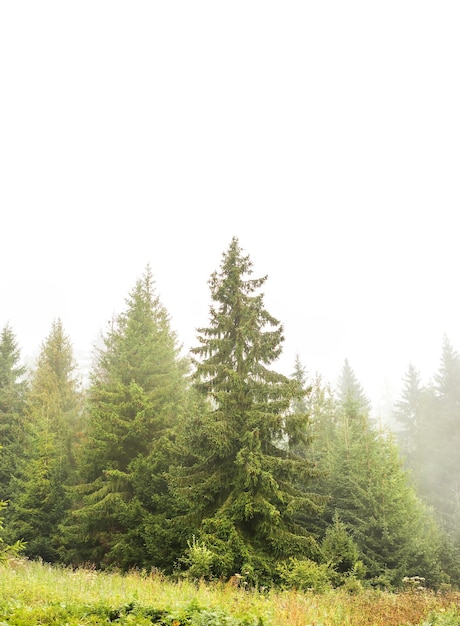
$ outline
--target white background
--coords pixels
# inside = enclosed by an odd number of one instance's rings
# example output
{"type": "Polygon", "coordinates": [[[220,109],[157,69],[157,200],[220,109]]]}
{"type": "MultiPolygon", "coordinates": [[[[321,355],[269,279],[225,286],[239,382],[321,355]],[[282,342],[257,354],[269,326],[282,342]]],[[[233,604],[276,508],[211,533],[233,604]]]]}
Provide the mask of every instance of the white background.
{"type": "Polygon", "coordinates": [[[375,412],[385,411],[388,393],[398,396],[401,379],[411,360],[427,379],[438,368],[443,333],[460,350],[460,319],[458,227],[460,154],[460,5],[456,2],[432,1],[173,2],[19,1],[0,3],[0,326],[11,323],[25,359],[33,359],[56,317],[61,317],[79,358],[84,362],[108,320],[123,309],[125,297],[149,261],[160,293],[185,350],[195,344],[195,328],[207,324],[210,299],[207,282],[234,234],[254,261],[256,275],[270,275],[265,287],[267,309],[284,323],[285,353],[276,368],[290,375],[297,351],[310,373],[318,371],[334,384],[346,357],[374,403],[375,412]]]}

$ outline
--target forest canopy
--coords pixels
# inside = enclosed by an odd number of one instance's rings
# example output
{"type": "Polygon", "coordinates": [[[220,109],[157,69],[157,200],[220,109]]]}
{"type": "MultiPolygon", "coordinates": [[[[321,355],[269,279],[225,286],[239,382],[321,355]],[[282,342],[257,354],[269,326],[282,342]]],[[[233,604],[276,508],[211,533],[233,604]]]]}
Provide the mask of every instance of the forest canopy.
{"type": "Polygon", "coordinates": [[[268,276],[254,277],[252,260],[234,236],[209,280],[210,300],[208,324],[197,330],[196,346],[184,357],[169,315],[157,293],[152,270],[148,265],[129,293],[124,308],[110,322],[95,353],[88,385],[82,386],[71,342],[59,317],[55,319],[31,371],[23,365],[18,341],[10,324],[3,328],[0,338],[0,488],[4,545],[20,547],[29,558],[73,565],[92,563],[99,568],[155,568],[173,577],[229,579],[236,575],[250,585],[324,588],[331,586],[398,588],[407,577],[423,577],[427,586],[459,585],[460,515],[458,474],[460,447],[460,356],[445,337],[440,367],[425,386],[414,364],[409,364],[393,414],[398,427],[393,433],[374,422],[370,402],[347,359],[337,385],[308,374],[299,354],[288,377],[276,369],[284,344],[284,325],[266,308],[263,289],[269,288],[268,276]]]}

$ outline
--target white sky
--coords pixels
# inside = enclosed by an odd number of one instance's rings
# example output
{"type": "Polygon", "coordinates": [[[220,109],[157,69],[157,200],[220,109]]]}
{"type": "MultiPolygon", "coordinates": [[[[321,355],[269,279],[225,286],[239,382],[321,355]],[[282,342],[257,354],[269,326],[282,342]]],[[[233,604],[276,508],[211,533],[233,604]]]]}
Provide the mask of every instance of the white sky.
{"type": "Polygon", "coordinates": [[[34,354],[49,331],[53,319],[60,316],[78,354],[87,353],[110,318],[124,308],[124,298],[150,261],[159,293],[186,348],[195,345],[195,328],[207,324],[210,299],[207,282],[234,234],[254,261],[256,275],[270,274],[265,288],[267,309],[285,324],[285,354],[276,368],[289,374],[297,351],[308,370],[335,382],[346,357],[376,405],[388,383],[398,395],[402,376],[411,360],[428,378],[438,367],[443,333],[460,349],[460,318],[458,225],[460,154],[460,5],[457,1],[317,2],[218,2],[19,1],[0,3],[0,325],[11,323],[25,358],[34,354]]]}

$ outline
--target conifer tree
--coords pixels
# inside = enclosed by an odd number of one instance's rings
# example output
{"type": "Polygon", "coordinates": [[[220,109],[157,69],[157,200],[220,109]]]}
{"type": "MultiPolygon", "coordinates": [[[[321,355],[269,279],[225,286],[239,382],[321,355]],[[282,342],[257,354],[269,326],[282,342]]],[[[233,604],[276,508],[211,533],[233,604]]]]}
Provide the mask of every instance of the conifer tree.
{"type": "Polygon", "coordinates": [[[460,355],[453,347],[446,335],[443,340],[440,366],[434,378],[431,389],[430,404],[425,410],[424,434],[421,444],[425,453],[424,464],[421,463],[421,484],[428,501],[433,505],[450,540],[452,554],[450,575],[453,582],[460,584],[460,569],[459,565],[460,549],[460,355]]]}
{"type": "Polygon", "coordinates": [[[400,584],[403,576],[425,575],[432,586],[442,581],[442,570],[439,558],[440,536],[430,513],[418,498],[400,459],[397,447],[390,434],[373,427],[368,415],[368,403],[363,401],[363,393],[350,366],[346,363],[347,376],[341,378],[353,381],[347,393],[343,384],[334,411],[336,419],[327,419],[331,431],[327,444],[323,449],[319,458],[320,469],[325,471],[318,483],[318,489],[330,498],[326,510],[325,520],[328,526],[338,519],[343,523],[359,550],[360,558],[366,569],[366,577],[376,585],[389,586],[400,584]]]}
{"type": "Polygon", "coordinates": [[[425,502],[433,508],[442,532],[444,569],[449,576],[452,583],[458,584],[460,580],[459,556],[460,552],[460,482],[458,469],[460,457],[460,357],[445,335],[442,345],[440,365],[438,371],[429,383],[422,386],[416,369],[411,366],[405,379],[401,397],[395,407],[395,414],[403,428],[401,435],[402,448],[413,476],[418,492],[425,502]]]}
{"type": "Polygon", "coordinates": [[[26,369],[20,362],[20,353],[14,333],[10,326],[6,325],[3,329],[0,338],[0,444],[2,448],[0,454],[0,496],[1,500],[7,500],[11,497],[10,486],[11,479],[16,473],[18,461],[24,449],[23,434],[24,427],[23,423],[24,401],[27,383],[25,379],[26,369]]]}
{"type": "Polygon", "coordinates": [[[438,462],[438,474],[431,484],[432,493],[438,495],[437,509],[445,514],[447,523],[452,528],[457,525],[458,519],[456,512],[460,498],[460,355],[453,347],[448,338],[444,337],[440,367],[434,379],[434,386],[436,413],[435,419],[431,421],[432,426],[429,430],[433,437],[430,443],[438,462]],[[449,519],[453,514],[456,522],[450,523],[449,519]]]}
{"type": "Polygon", "coordinates": [[[414,463],[414,470],[421,493],[435,509],[440,520],[454,541],[457,550],[460,554],[460,474],[459,470],[460,464],[460,355],[453,347],[448,338],[444,337],[443,341],[440,366],[431,383],[427,387],[423,398],[420,436],[417,443],[417,454],[414,463]]]}
{"type": "Polygon", "coordinates": [[[212,554],[210,570],[215,575],[229,576],[239,571],[251,579],[272,578],[276,562],[294,555],[312,555],[315,543],[308,531],[297,522],[297,517],[316,508],[316,497],[307,491],[313,468],[294,452],[294,447],[306,438],[308,414],[293,414],[290,410],[294,403],[302,401],[305,391],[299,381],[288,378],[270,368],[280,355],[284,338],[282,324],[264,308],[262,288],[267,277],[252,278],[252,263],[248,255],[244,255],[237,239],[233,238],[228,249],[223,255],[220,271],[212,274],[209,282],[212,301],[209,326],[198,329],[199,346],[191,350],[195,356],[194,386],[208,401],[208,410],[189,422],[186,431],[189,456],[175,483],[178,492],[184,499],[184,506],[194,520],[197,534],[212,554]]]}
{"type": "Polygon", "coordinates": [[[337,396],[338,401],[344,410],[348,411],[351,415],[355,413],[357,414],[368,413],[370,409],[370,401],[366,396],[362,386],[350,365],[348,359],[345,359],[341,374],[338,381],[337,396]]]}
{"type": "Polygon", "coordinates": [[[324,458],[325,453],[328,449],[337,426],[338,416],[337,402],[330,384],[324,381],[321,375],[317,374],[313,380],[311,386],[311,391],[308,397],[307,408],[311,418],[311,456],[317,461],[324,458]]]}
{"type": "Polygon", "coordinates": [[[147,266],[145,273],[136,283],[126,302],[126,310],[114,319],[103,339],[103,346],[97,353],[88,396],[88,437],[81,451],[80,484],[75,491],[74,506],[65,526],[66,542],[65,559],[74,562],[90,561],[99,566],[116,565],[123,567],[155,563],[149,562],[148,539],[154,544],[162,539],[147,537],[147,517],[149,512],[156,513],[155,502],[157,491],[165,489],[165,482],[160,476],[159,459],[165,457],[159,444],[176,422],[184,402],[184,375],[186,368],[184,360],[180,358],[176,337],[170,327],[169,317],[156,292],[151,268],[147,266]]]}
{"type": "Polygon", "coordinates": [[[420,439],[423,427],[422,420],[423,402],[424,390],[421,381],[421,377],[419,372],[411,362],[403,379],[403,386],[400,398],[395,405],[394,415],[400,426],[398,434],[398,440],[402,454],[406,458],[407,466],[413,468],[416,461],[417,450],[421,443],[420,439]]]}
{"type": "MultiPolygon", "coordinates": [[[[3,525],[3,517],[4,516],[0,515],[0,565],[12,558],[19,556],[24,549],[24,543],[19,540],[14,545],[10,545],[4,542],[3,535],[4,526],[3,525]]],[[[4,510],[8,503],[0,500],[0,513],[4,510]]]]}
{"type": "Polygon", "coordinates": [[[12,482],[13,495],[7,519],[7,536],[13,540],[26,540],[26,554],[31,557],[40,557],[48,561],[57,560],[60,540],[59,525],[63,519],[69,504],[66,488],[71,482],[75,470],[74,451],[75,433],[81,410],[81,395],[78,381],[74,373],[76,366],[70,341],[64,332],[62,323],[59,318],[53,324],[49,335],[42,345],[36,368],[32,375],[26,405],[25,436],[25,446],[16,477],[12,482]]]}
{"type": "Polygon", "coordinates": [[[291,377],[296,381],[297,381],[301,388],[305,390],[306,394],[299,399],[295,399],[292,405],[292,409],[294,413],[301,414],[306,414],[308,411],[307,404],[307,400],[306,396],[311,392],[311,387],[307,387],[307,374],[306,369],[302,363],[301,359],[299,354],[296,354],[294,366],[294,370],[291,377]]]}

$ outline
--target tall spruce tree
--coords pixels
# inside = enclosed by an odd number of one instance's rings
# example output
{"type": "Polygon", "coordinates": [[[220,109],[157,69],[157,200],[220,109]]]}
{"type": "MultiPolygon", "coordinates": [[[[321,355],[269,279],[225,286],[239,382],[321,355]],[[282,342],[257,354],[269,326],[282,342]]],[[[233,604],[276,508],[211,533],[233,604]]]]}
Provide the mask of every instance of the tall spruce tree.
{"type": "Polygon", "coordinates": [[[151,270],[148,265],[143,275],[137,282],[126,300],[126,310],[114,319],[103,339],[103,346],[97,353],[88,396],[88,436],[82,448],[79,485],[75,491],[74,506],[65,526],[66,542],[65,559],[76,563],[90,561],[99,566],[117,565],[123,567],[158,565],[149,561],[148,541],[154,546],[161,538],[152,538],[146,528],[154,526],[151,519],[146,524],[146,515],[155,513],[160,489],[164,495],[165,482],[159,474],[167,468],[157,464],[167,465],[164,452],[158,449],[159,443],[176,423],[184,403],[184,375],[186,368],[184,360],[180,357],[175,334],[170,327],[169,317],[156,292],[151,270]]]}
{"type": "Polygon", "coordinates": [[[70,341],[64,331],[62,323],[59,318],[53,324],[49,335],[42,345],[36,368],[33,372],[27,397],[25,428],[25,445],[18,468],[17,475],[11,484],[13,496],[7,519],[7,536],[14,541],[18,539],[26,540],[26,554],[31,557],[40,557],[48,561],[57,560],[60,541],[59,525],[65,516],[69,503],[67,488],[72,481],[75,469],[74,452],[75,432],[81,418],[81,394],[75,372],[76,365],[70,341]]]}
{"type": "Polygon", "coordinates": [[[20,362],[20,351],[12,328],[7,324],[1,332],[0,341],[0,444],[2,448],[0,454],[0,496],[1,500],[7,500],[11,497],[10,484],[12,477],[16,474],[18,461],[24,450],[23,431],[24,407],[26,388],[27,383],[25,379],[26,369],[20,362]]]}
{"type": "Polygon", "coordinates": [[[197,535],[210,553],[209,570],[215,575],[229,576],[239,571],[250,579],[271,579],[277,563],[293,555],[312,555],[316,545],[310,533],[298,521],[298,517],[317,507],[316,497],[308,492],[312,469],[308,462],[295,453],[294,448],[306,437],[308,415],[292,413],[291,408],[296,402],[300,403],[305,393],[301,383],[274,371],[270,366],[281,354],[284,337],[282,325],[264,307],[264,297],[260,290],[268,277],[251,278],[253,265],[248,255],[244,255],[237,239],[233,238],[228,249],[223,255],[220,271],[212,274],[209,282],[212,301],[209,326],[198,329],[199,346],[191,350],[195,357],[194,383],[196,390],[208,400],[208,410],[190,421],[187,426],[188,461],[179,473],[175,485],[195,526],[197,535]]]}

